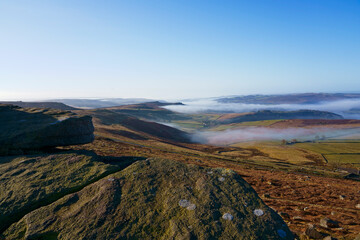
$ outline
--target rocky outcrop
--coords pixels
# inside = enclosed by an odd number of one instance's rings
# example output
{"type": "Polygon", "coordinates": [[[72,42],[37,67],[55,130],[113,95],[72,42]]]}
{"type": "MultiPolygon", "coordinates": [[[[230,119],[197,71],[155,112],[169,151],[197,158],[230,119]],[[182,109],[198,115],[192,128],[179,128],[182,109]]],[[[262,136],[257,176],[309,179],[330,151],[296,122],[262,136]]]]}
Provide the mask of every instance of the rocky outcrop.
{"type": "Polygon", "coordinates": [[[143,161],[139,161],[120,171],[94,183],[75,193],[68,195],[49,205],[38,209],[26,215],[18,222],[4,232],[4,237],[10,239],[43,239],[51,237],[55,239],[294,239],[293,235],[280,217],[260,199],[252,187],[237,174],[229,170],[221,169],[208,169],[193,165],[186,165],[175,161],[158,159],[150,159],[143,161]]]}
{"type": "Polygon", "coordinates": [[[60,153],[24,156],[8,156],[0,157],[0,233],[6,229],[10,224],[19,220],[26,214],[35,209],[53,202],[65,195],[79,190],[83,187],[109,174],[124,168],[134,161],[132,158],[118,158],[102,157],[86,152],[81,153],[71,152],[64,152],[60,153]]]}
{"type": "Polygon", "coordinates": [[[15,153],[21,153],[22,150],[37,149],[47,147],[62,146],[88,143],[93,141],[94,137],[93,133],[94,129],[92,122],[92,118],[89,116],[78,116],[73,113],[59,110],[31,108],[22,108],[10,105],[0,105],[0,154],[3,155],[15,153]]]}

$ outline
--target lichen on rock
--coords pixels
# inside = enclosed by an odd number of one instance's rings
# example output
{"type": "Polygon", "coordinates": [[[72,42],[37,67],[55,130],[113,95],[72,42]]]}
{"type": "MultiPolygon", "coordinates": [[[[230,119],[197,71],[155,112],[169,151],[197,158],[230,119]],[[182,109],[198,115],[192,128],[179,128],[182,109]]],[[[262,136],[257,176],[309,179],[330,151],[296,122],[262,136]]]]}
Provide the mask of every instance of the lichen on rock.
{"type": "Polygon", "coordinates": [[[218,174],[207,174],[211,169],[164,159],[153,159],[145,161],[139,161],[119,172],[111,175],[88,186],[76,193],[66,196],[51,204],[28,214],[17,223],[12,225],[4,234],[4,238],[40,238],[51,232],[59,239],[205,239],[280,239],[279,234],[285,239],[293,239],[293,235],[283,221],[281,217],[263,203],[254,190],[237,174],[228,175],[225,182],[216,181],[218,174]],[[254,217],[252,209],[262,209],[267,213],[259,217],[254,217]],[[203,179],[208,183],[199,188],[195,187],[198,179],[203,179]],[[133,178],[133,172],[138,172],[137,177],[133,178]],[[247,208],[243,203],[245,199],[248,203],[247,208]],[[111,177],[118,181],[108,181],[111,177]]]}

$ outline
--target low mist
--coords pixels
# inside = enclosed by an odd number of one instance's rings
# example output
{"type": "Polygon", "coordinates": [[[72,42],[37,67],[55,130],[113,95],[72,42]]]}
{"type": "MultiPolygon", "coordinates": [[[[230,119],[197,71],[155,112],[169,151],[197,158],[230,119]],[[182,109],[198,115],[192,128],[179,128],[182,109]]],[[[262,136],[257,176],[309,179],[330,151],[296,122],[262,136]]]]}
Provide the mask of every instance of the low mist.
{"type": "Polygon", "coordinates": [[[300,110],[304,109],[313,110],[327,111],[336,113],[344,116],[348,118],[360,119],[360,113],[353,114],[348,112],[350,110],[356,108],[360,109],[360,99],[351,99],[335,101],[323,102],[315,104],[257,104],[235,103],[220,103],[215,100],[217,99],[202,99],[200,100],[184,101],[184,105],[173,105],[165,106],[167,109],[178,112],[191,114],[198,113],[214,112],[231,113],[237,113],[253,111],[266,110],[300,110]]]}
{"type": "Polygon", "coordinates": [[[283,139],[289,141],[296,139],[299,141],[303,141],[314,140],[318,138],[328,138],[339,137],[352,134],[360,134],[360,128],[356,129],[345,129],[317,128],[292,128],[280,129],[261,127],[246,127],[248,128],[236,129],[232,129],[221,131],[202,131],[197,132],[192,135],[192,140],[196,142],[208,144],[219,145],[227,145],[236,143],[241,142],[256,141],[273,140],[281,140],[283,139]]]}

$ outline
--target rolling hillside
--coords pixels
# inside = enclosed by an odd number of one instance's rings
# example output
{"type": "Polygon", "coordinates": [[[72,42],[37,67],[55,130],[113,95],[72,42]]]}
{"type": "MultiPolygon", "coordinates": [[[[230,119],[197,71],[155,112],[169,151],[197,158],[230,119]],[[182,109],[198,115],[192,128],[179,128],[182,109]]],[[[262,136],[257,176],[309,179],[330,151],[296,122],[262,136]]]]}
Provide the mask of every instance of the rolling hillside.
{"type": "Polygon", "coordinates": [[[85,115],[89,115],[93,117],[96,128],[94,132],[100,134],[100,132],[115,135],[119,135],[133,139],[151,139],[155,138],[164,140],[168,141],[183,142],[190,142],[189,135],[185,132],[159,123],[142,120],[127,114],[118,111],[107,109],[99,109],[95,110],[81,110],[76,112],[85,115]]]}
{"type": "Polygon", "coordinates": [[[180,113],[177,113],[161,107],[171,105],[182,105],[182,103],[175,103],[153,102],[147,102],[149,103],[144,103],[128,105],[106,108],[107,109],[116,112],[130,115],[138,118],[143,119],[160,122],[170,122],[176,120],[183,120],[190,119],[190,117],[180,113]]]}

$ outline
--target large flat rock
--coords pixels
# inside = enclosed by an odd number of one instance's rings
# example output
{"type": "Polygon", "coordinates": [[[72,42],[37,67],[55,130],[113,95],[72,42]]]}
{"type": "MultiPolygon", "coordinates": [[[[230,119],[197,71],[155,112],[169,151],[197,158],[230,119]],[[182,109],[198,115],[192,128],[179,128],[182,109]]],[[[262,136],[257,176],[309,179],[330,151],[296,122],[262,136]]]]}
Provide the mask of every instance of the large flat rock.
{"type": "Polygon", "coordinates": [[[64,152],[65,153],[47,154],[15,157],[15,156],[0,157],[0,234],[10,224],[18,220],[27,213],[43,205],[49,204],[69,193],[80,190],[83,187],[109,174],[119,170],[128,165],[129,160],[124,159],[115,163],[117,164],[110,164],[101,157],[88,153],[64,152]]]}
{"type": "Polygon", "coordinates": [[[49,205],[38,209],[26,215],[18,222],[10,227],[4,234],[7,239],[43,239],[47,238],[60,239],[294,239],[291,233],[281,218],[271,208],[267,207],[252,188],[238,175],[230,170],[220,169],[209,169],[168,160],[153,159],[134,163],[125,169],[109,176],[90,185],[78,192],[68,195],[49,205]]]}

